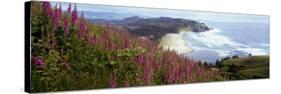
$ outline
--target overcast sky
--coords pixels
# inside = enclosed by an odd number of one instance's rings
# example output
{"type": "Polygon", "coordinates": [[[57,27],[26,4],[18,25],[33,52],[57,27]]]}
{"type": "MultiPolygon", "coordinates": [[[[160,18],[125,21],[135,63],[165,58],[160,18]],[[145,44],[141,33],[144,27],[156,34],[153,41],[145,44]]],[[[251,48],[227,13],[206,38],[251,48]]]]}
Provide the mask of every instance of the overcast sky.
{"type": "MultiPolygon", "coordinates": [[[[258,23],[269,23],[269,16],[261,15],[255,15],[241,14],[227,13],[207,12],[196,11],[182,10],[172,10],[166,9],[146,8],[129,7],[113,6],[101,5],[91,4],[76,4],[77,6],[78,11],[84,11],[103,12],[107,12],[125,14],[134,15],[142,17],[166,17],[181,18],[197,20],[208,21],[220,21],[235,22],[239,22],[258,23]]],[[[62,5],[63,10],[66,10],[68,6],[68,3],[61,3],[62,5]]],[[[52,4],[53,6],[57,3],[53,2],[52,4]]]]}

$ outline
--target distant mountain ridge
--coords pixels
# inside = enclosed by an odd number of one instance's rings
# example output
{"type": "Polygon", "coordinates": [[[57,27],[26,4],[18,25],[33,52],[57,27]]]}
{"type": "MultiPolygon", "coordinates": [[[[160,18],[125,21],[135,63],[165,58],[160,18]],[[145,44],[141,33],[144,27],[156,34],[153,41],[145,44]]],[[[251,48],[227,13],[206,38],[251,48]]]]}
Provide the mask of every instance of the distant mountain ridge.
{"type": "MultiPolygon", "coordinates": [[[[101,19],[114,20],[118,20],[123,19],[128,17],[132,17],[133,15],[134,14],[130,15],[122,13],[107,12],[93,11],[83,11],[85,18],[90,19],[101,19]]],[[[81,10],[79,14],[83,13],[81,12],[81,10]]]]}
{"type": "Polygon", "coordinates": [[[121,26],[125,28],[131,33],[136,36],[143,36],[153,40],[158,40],[168,33],[178,33],[179,31],[179,29],[183,29],[187,31],[200,32],[202,32],[210,30],[210,28],[203,23],[197,22],[198,21],[184,19],[178,18],[163,17],[155,18],[143,18],[136,16],[131,16],[133,17],[129,17],[122,20],[116,20],[96,19],[90,19],[90,21],[96,24],[108,24],[121,26]]]}

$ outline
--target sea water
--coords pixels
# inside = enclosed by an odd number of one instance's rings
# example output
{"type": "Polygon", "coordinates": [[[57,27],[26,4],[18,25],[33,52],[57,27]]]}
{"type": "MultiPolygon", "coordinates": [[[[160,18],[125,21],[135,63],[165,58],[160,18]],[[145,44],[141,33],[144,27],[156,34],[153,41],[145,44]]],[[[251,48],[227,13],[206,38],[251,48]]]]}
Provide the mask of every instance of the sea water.
{"type": "Polygon", "coordinates": [[[206,61],[210,63],[214,63],[217,60],[224,58],[224,57],[236,55],[241,56],[246,56],[250,54],[253,55],[269,55],[269,23],[250,23],[228,22],[214,22],[208,21],[210,22],[205,22],[206,25],[212,28],[212,30],[204,32],[186,32],[184,35],[185,40],[188,44],[193,50],[193,52],[186,55],[190,58],[197,60],[206,61]]]}

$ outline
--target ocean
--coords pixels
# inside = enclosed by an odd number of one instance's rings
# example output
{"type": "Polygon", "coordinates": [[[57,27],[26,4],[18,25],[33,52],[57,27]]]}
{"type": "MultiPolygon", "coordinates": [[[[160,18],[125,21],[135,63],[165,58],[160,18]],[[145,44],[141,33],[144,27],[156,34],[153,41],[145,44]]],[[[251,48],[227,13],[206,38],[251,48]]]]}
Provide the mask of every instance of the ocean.
{"type": "Polygon", "coordinates": [[[185,55],[195,60],[197,60],[206,61],[210,63],[214,63],[215,61],[223,58],[229,56],[237,55],[241,57],[246,56],[250,55],[248,54],[255,55],[269,55],[270,49],[269,36],[270,32],[269,28],[269,23],[250,23],[228,22],[218,22],[206,21],[205,24],[213,29],[209,31],[197,33],[195,32],[185,32],[183,35],[184,39],[193,50],[193,52],[185,55]]]}

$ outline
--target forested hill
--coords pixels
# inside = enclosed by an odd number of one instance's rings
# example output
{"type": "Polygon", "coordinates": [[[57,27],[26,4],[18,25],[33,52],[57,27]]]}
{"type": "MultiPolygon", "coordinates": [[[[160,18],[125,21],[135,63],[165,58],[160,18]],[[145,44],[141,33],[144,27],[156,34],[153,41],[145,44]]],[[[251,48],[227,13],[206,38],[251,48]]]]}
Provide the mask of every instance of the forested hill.
{"type": "Polygon", "coordinates": [[[95,19],[90,19],[91,22],[98,24],[111,24],[120,26],[127,29],[132,34],[138,36],[144,36],[148,38],[153,40],[157,40],[161,38],[163,36],[168,33],[178,33],[179,29],[185,29],[186,31],[201,32],[207,31],[211,29],[203,23],[197,22],[198,21],[184,19],[178,18],[163,17],[155,18],[143,18],[136,16],[131,16],[133,17],[129,17],[122,20],[115,20],[95,19]]]}

